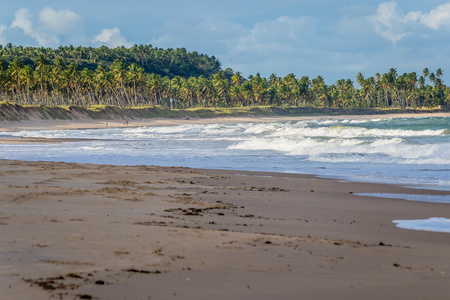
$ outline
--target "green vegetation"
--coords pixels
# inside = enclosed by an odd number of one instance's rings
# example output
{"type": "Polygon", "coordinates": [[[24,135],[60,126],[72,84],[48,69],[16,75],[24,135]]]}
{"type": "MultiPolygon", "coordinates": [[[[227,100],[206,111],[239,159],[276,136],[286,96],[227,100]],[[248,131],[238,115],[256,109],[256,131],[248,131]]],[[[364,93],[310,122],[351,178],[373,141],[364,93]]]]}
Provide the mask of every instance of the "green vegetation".
{"type": "Polygon", "coordinates": [[[442,81],[443,70],[438,68],[434,73],[424,68],[422,76],[414,72],[398,75],[394,68],[385,73],[366,78],[360,72],[356,77],[357,87],[351,79],[342,79],[331,85],[327,85],[321,76],[311,79],[305,76],[298,78],[292,73],[280,78],[273,73],[268,79],[257,74],[244,79],[240,72],[233,72],[230,68],[222,71],[216,58],[180,49],[162,49],[154,48],[150,45],[136,45],[130,48],[119,47],[114,49],[85,47],[61,47],[57,49],[14,46],[9,44],[5,47],[0,46],[0,100],[23,105],[69,106],[76,107],[91,107],[90,112],[107,111],[115,107],[135,107],[148,106],[175,109],[273,106],[287,109],[293,107],[352,109],[385,108],[408,108],[435,107],[450,104],[450,89],[442,81]]]}
{"type": "Polygon", "coordinates": [[[109,68],[114,61],[118,59],[125,65],[129,66],[134,63],[144,68],[145,73],[154,73],[163,77],[166,76],[172,77],[179,76],[186,78],[191,77],[197,77],[202,75],[207,77],[219,71],[220,71],[220,63],[214,56],[210,57],[206,55],[195,52],[187,52],[185,48],[173,49],[167,49],[155,48],[151,45],[135,45],[130,48],[120,47],[111,49],[105,46],[97,48],[89,47],[60,46],[58,49],[15,46],[8,44],[4,47],[0,45],[0,51],[2,51],[4,62],[8,65],[16,59],[24,66],[28,65],[33,68],[39,66],[39,70],[43,68],[42,64],[54,62],[56,58],[61,58],[65,65],[76,64],[79,70],[86,68],[94,72],[100,65],[109,68]]]}

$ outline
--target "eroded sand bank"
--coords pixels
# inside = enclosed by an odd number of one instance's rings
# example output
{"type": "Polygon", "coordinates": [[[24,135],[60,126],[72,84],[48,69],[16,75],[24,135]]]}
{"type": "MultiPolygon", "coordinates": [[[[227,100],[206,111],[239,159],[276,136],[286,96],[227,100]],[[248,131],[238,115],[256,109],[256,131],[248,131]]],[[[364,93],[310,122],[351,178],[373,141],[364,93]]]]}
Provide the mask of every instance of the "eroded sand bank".
{"type": "Polygon", "coordinates": [[[290,117],[277,116],[267,117],[241,117],[219,118],[193,118],[188,120],[182,119],[164,119],[160,118],[136,120],[128,120],[128,124],[124,124],[123,120],[37,120],[17,122],[0,122],[0,132],[27,130],[53,130],[76,129],[91,129],[113,127],[122,127],[157,126],[172,125],[195,124],[230,123],[253,122],[291,121],[325,119],[372,119],[391,118],[428,117],[432,116],[437,117],[450,117],[450,112],[442,112],[440,113],[415,113],[393,114],[365,115],[336,115],[312,116],[290,117]]]}

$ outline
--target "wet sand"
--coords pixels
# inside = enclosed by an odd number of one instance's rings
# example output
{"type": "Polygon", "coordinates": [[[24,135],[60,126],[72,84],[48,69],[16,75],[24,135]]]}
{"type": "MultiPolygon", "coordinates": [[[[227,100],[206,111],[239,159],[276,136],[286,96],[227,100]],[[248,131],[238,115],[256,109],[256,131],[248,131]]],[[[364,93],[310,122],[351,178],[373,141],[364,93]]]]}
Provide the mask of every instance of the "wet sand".
{"type": "Polygon", "coordinates": [[[397,299],[447,299],[450,291],[450,234],[398,229],[391,221],[399,219],[423,219],[433,217],[450,217],[450,205],[358,196],[354,193],[380,193],[450,194],[442,191],[429,191],[377,184],[345,182],[304,175],[144,166],[121,166],[0,160],[0,299],[397,299]]]}
{"type": "Polygon", "coordinates": [[[70,138],[72,139],[66,138],[68,139],[62,138],[52,138],[30,137],[0,137],[0,144],[12,144],[43,143],[55,143],[72,142],[87,141],[90,139],[76,139],[70,138]]]}

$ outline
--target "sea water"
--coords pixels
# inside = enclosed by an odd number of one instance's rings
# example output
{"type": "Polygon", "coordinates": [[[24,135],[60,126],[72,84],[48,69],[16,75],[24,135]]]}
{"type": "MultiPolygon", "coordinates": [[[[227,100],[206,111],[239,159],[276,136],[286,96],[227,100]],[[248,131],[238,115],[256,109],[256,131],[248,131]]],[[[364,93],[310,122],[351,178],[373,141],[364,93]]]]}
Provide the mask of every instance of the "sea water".
{"type": "Polygon", "coordinates": [[[131,127],[76,130],[53,130],[8,132],[3,135],[20,137],[71,138],[93,139],[75,143],[41,144],[0,144],[0,158],[37,161],[55,161],[125,165],[152,165],[279,172],[315,174],[320,176],[348,180],[408,185],[450,191],[450,117],[417,118],[318,120],[291,121],[287,122],[219,124],[188,124],[175,126],[131,127]]]}
{"type": "MultiPolygon", "coordinates": [[[[450,117],[400,118],[376,118],[372,119],[329,119],[280,122],[279,121],[229,124],[189,124],[188,119],[184,125],[170,126],[106,128],[102,129],[23,131],[5,133],[4,136],[58,138],[79,138],[92,140],[80,142],[24,144],[0,144],[0,158],[14,160],[45,161],[56,161],[124,165],[150,165],[239,170],[315,174],[324,177],[346,180],[395,184],[439,190],[450,191],[450,117]]],[[[418,229],[417,224],[424,221],[405,220],[413,222],[403,226],[402,220],[397,220],[400,226],[418,229]]],[[[450,232],[450,223],[432,219],[433,223],[445,224],[450,232]]]]}

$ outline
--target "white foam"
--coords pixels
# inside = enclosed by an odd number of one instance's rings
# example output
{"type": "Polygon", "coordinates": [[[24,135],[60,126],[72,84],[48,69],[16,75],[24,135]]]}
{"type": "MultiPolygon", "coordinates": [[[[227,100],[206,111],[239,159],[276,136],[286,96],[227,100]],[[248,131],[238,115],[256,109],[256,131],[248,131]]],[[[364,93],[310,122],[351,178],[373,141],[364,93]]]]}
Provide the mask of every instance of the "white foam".
{"type": "Polygon", "coordinates": [[[333,162],[353,161],[356,154],[362,160],[366,159],[373,162],[384,163],[419,164],[447,164],[450,160],[450,144],[421,145],[408,143],[400,137],[388,138],[381,138],[370,141],[365,139],[337,138],[316,138],[297,135],[281,135],[277,136],[271,135],[272,136],[252,137],[228,147],[228,149],[251,150],[271,150],[291,155],[303,156],[304,155],[310,156],[310,160],[333,162]],[[348,154],[347,157],[341,155],[337,156],[330,156],[330,154],[348,154]]]}
{"type": "Polygon", "coordinates": [[[428,202],[437,203],[443,203],[450,204],[450,195],[444,195],[412,194],[403,194],[383,193],[355,193],[355,195],[376,197],[385,198],[402,199],[412,201],[428,202]]]}
{"type": "Polygon", "coordinates": [[[372,145],[370,146],[377,147],[383,147],[389,145],[397,145],[405,142],[402,138],[394,137],[396,138],[384,139],[384,138],[376,140],[370,144],[372,145]]]}
{"type": "Polygon", "coordinates": [[[372,120],[349,120],[349,123],[352,124],[361,124],[370,122],[372,120]]]}
{"type": "Polygon", "coordinates": [[[434,217],[429,219],[407,220],[394,220],[393,223],[395,223],[398,228],[424,231],[441,232],[450,233],[450,219],[444,218],[434,217]]]}
{"type": "Polygon", "coordinates": [[[7,133],[12,136],[30,136],[98,139],[84,143],[76,143],[48,145],[26,144],[5,145],[0,148],[0,158],[40,160],[44,156],[48,159],[63,161],[96,161],[115,164],[147,164],[180,165],[193,167],[218,168],[301,173],[308,173],[352,180],[424,185],[443,190],[450,188],[449,172],[450,168],[450,134],[443,134],[450,126],[450,118],[437,118],[421,120],[413,119],[400,119],[354,120],[350,118],[345,120],[312,120],[262,123],[206,124],[187,124],[176,126],[128,127],[79,130],[27,131],[7,133]]]}

